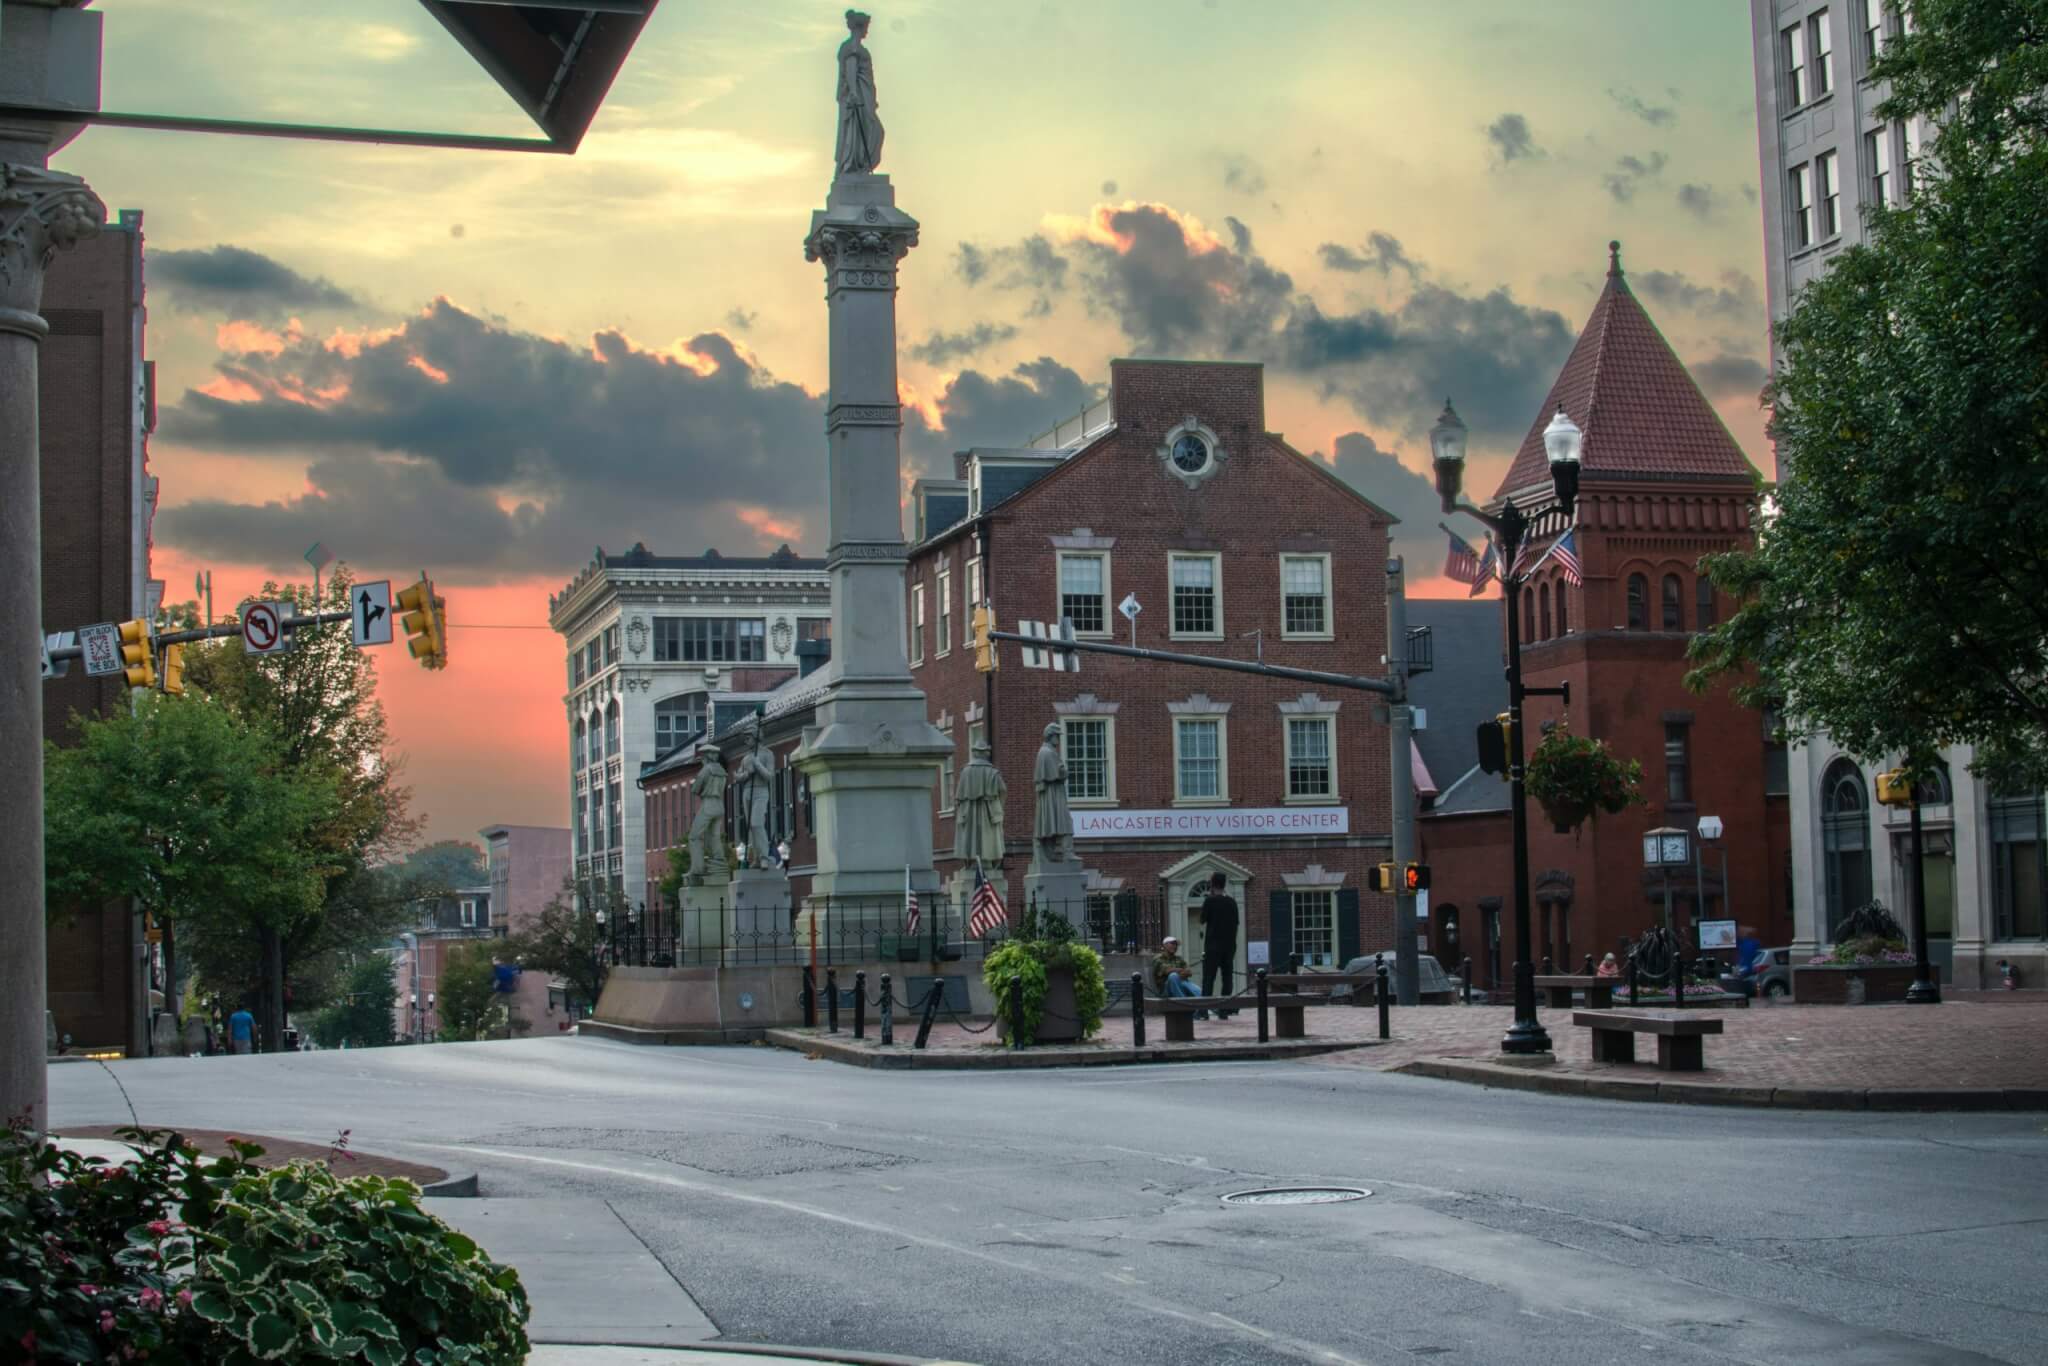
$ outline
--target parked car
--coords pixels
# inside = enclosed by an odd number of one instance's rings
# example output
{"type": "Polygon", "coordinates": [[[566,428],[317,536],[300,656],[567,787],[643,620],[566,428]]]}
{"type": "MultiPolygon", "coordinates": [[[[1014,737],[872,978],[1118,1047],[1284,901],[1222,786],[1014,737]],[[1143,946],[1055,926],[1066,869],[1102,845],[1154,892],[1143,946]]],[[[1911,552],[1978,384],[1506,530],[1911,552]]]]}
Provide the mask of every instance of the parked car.
{"type": "Polygon", "coordinates": [[[1787,947],[1763,949],[1766,960],[1764,968],[1751,979],[1742,978],[1731,972],[1721,974],[1719,981],[1724,990],[1741,995],[1759,995],[1769,1000],[1788,999],[1792,990],[1791,948],[1787,947]]]}
{"type": "MultiPolygon", "coordinates": [[[[1462,984],[1458,978],[1446,972],[1432,954],[1417,954],[1419,999],[1422,1004],[1452,1004],[1458,1000],[1462,984]]],[[[1382,953],[1354,958],[1345,964],[1343,970],[1347,973],[1373,974],[1382,959],[1388,968],[1390,993],[1397,997],[1401,986],[1397,955],[1390,950],[1382,953]]],[[[1370,1003],[1372,992],[1370,988],[1359,994],[1361,1004],[1370,1003]]],[[[1346,998],[1349,994],[1341,989],[1333,994],[1333,999],[1346,998]]]]}

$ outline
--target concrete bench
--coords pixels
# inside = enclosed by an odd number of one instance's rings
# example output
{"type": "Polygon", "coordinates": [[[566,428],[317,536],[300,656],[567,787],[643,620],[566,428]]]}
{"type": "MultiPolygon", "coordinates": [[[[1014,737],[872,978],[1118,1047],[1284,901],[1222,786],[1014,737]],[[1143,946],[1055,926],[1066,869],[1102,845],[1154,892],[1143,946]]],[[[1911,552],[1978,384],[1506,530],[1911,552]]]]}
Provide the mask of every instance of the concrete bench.
{"type": "MultiPolygon", "coordinates": [[[[1147,1001],[1147,1012],[1156,1012],[1164,1018],[1166,1040],[1170,1042],[1192,1042],[1194,1038],[1194,1018],[1197,1013],[1215,1009],[1223,998],[1178,997],[1147,1001]]],[[[1275,1038],[1306,1038],[1304,1009],[1310,1005],[1326,1003],[1319,997],[1295,995],[1274,995],[1269,993],[1267,1005],[1273,1013],[1275,1038]]],[[[1229,1009],[1256,1009],[1256,1002],[1247,998],[1234,998],[1229,1009]]]]}
{"type": "Polygon", "coordinates": [[[1341,1000],[1347,1004],[1369,1004],[1373,998],[1375,975],[1332,972],[1269,973],[1267,979],[1269,991],[1289,991],[1325,1003],[1341,1000]],[[1336,993],[1347,988],[1355,995],[1347,998],[1337,998],[1336,993]]]}
{"type": "Polygon", "coordinates": [[[1613,992],[1620,983],[1619,979],[1582,975],[1540,975],[1534,978],[1535,986],[1546,996],[1545,1004],[1554,1009],[1572,1009],[1574,991],[1584,991],[1586,1008],[1604,1010],[1613,1007],[1613,992]]]}
{"type": "Polygon", "coordinates": [[[1723,1033],[1723,1021],[1717,1016],[1700,1015],[1685,1011],[1575,1010],[1572,1023],[1591,1030],[1592,1059],[1597,1062],[1634,1062],[1635,1034],[1644,1033],[1656,1035],[1658,1047],[1657,1067],[1664,1071],[1703,1071],[1703,1036],[1723,1033]]]}

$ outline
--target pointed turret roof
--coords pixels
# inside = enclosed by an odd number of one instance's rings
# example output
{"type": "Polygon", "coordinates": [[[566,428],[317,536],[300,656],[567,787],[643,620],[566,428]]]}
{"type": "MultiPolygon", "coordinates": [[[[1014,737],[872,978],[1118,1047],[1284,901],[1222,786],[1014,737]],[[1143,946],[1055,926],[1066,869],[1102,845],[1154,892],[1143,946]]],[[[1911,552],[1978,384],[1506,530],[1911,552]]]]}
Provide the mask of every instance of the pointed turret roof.
{"type": "Polygon", "coordinates": [[[1583,430],[1582,479],[1754,477],[1754,467],[1629,288],[1619,260],[1620,243],[1609,242],[1610,264],[1604,289],[1495,496],[1548,481],[1548,462],[1541,434],[1560,405],[1583,430]]]}

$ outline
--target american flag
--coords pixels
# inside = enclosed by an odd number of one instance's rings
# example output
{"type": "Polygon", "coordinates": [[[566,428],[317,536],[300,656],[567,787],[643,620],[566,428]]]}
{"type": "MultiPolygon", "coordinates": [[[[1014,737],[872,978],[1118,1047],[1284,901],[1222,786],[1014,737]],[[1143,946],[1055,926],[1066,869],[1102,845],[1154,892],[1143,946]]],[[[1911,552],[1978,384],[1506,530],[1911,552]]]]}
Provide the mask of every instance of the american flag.
{"type": "Polygon", "coordinates": [[[1582,586],[1582,566],[1576,552],[1575,531],[1568,531],[1559,540],[1551,552],[1559,562],[1564,579],[1575,586],[1582,586]]]}
{"type": "Polygon", "coordinates": [[[1498,549],[1489,534],[1484,551],[1480,558],[1474,577],[1470,580],[1471,588],[1468,596],[1477,596],[1482,593],[1487,583],[1498,574],[1498,549]]]}
{"type": "Polygon", "coordinates": [[[906,901],[904,925],[906,936],[914,936],[918,933],[921,919],[921,911],[916,893],[912,885],[910,868],[906,865],[905,874],[905,895],[906,901]]]}
{"type": "Polygon", "coordinates": [[[969,930],[976,938],[983,938],[997,927],[1007,923],[1007,910],[995,885],[987,880],[978,861],[975,868],[975,886],[972,894],[969,930]]]}
{"type": "Polygon", "coordinates": [[[1480,567],[1479,555],[1471,546],[1447,527],[1443,527],[1449,540],[1448,550],[1443,572],[1444,576],[1458,583],[1472,584],[1477,581],[1480,567]]]}

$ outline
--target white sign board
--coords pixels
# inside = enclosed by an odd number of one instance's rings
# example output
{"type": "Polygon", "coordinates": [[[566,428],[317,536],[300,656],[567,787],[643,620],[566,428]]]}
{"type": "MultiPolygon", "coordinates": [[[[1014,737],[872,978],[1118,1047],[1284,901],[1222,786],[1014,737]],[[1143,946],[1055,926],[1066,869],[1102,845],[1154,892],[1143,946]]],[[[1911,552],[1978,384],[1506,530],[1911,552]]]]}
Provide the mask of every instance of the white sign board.
{"type": "Polygon", "coordinates": [[[1134,593],[1128,595],[1118,604],[1118,610],[1126,619],[1134,622],[1142,609],[1140,604],[1134,593]]]}
{"type": "Polygon", "coordinates": [[[391,586],[389,581],[356,584],[351,593],[353,643],[358,647],[391,643],[393,637],[391,610],[391,586]]]}
{"type": "Polygon", "coordinates": [[[79,634],[87,675],[103,676],[122,672],[124,667],[121,655],[118,629],[116,625],[103,623],[81,628],[79,634]]]}
{"type": "Polygon", "coordinates": [[[1271,966],[1270,941],[1263,940],[1259,941],[1248,941],[1246,947],[1247,956],[1246,960],[1249,967],[1271,966]]]}
{"type": "Polygon", "coordinates": [[[282,651],[288,646],[283,624],[286,604],[276,603],[253,602],[245,609],[242,626],[246,652],[264,654],[282,651]]]}
{"type": "Polygon", "coordinates": [[[1415,914],[1418,920],[1426,920],[1429,915],[1429,890],[1425,888],[1414,893],[1415,914]]]}
{"type": "Polygon", "coordinates": [[[1349,833],[1349,808],[1344,806],[1309,806],[1301,807],[1138,810],[1076,810],[1071,813],[1075,839],[1140,838],[1181,839],[1287,837],[1309,835],[1343,835],[1349,833]]]}
{"type": "Polygon", "coordinates": [[[1737,948],[1737,921],[1731,920],[1698,921],[1700,946],[1701,950],[1732,949],[1737,948]]]}

